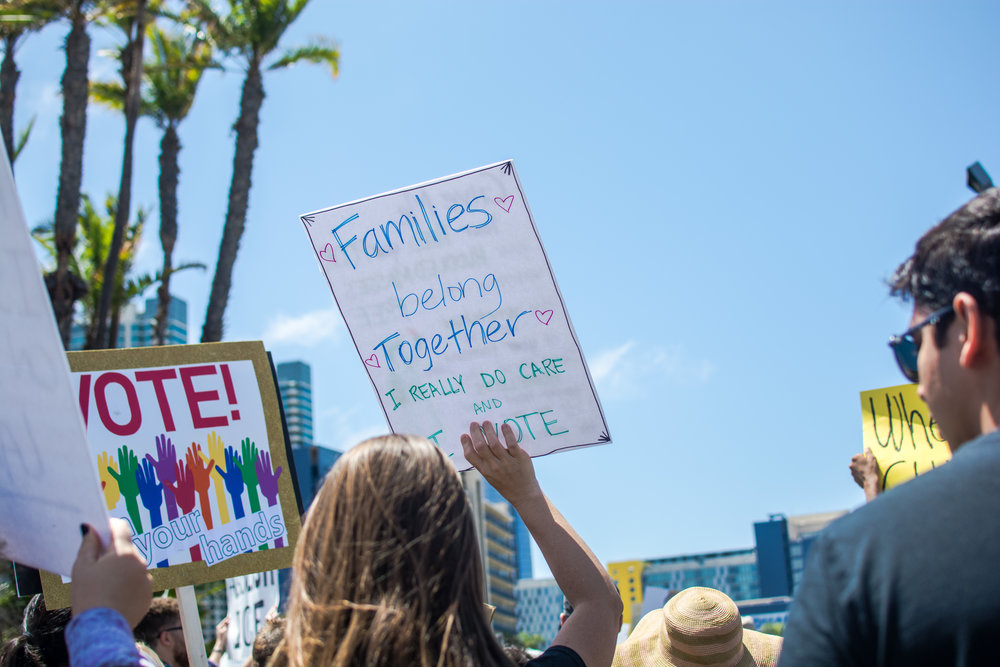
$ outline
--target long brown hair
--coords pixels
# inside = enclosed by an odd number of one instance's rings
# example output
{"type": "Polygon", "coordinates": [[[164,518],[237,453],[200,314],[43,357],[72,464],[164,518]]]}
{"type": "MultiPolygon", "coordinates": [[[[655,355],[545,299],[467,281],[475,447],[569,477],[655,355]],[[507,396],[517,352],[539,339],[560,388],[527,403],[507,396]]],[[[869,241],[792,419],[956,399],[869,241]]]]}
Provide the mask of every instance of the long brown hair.
{"type": "Polygon", "coordinates": [[[285,640],[271,664],[308,665],[420,665],[424,667],[480,665],[510,665],[486,620],[483,605],[483,578],[470,507],[456,472],[438,448],[425,439],[412,436],[389,435],[366,440],[343,455],[328,474],[311,508],[296,550],[285,640]]]}

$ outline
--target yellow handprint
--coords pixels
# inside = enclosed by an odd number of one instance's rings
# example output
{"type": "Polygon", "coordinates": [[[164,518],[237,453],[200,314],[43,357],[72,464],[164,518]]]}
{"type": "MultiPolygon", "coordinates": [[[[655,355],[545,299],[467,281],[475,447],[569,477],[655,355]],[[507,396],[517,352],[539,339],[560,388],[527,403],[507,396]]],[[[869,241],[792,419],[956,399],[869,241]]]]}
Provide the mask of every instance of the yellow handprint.
{"type": "MultiPolygon", "coordinates": [[[[211,466],[211,475],[216,495],[220,524],[225,524],[229,522],[230,518],[228,510],[226,492],[224,486],[224,481],[219,473],[215,470],[215,466],[211,466]]],[[[223,442],[215,431],[208,433],[207,439],[208,457],[201,451],[198,452],[205,463],[208,463],[210,459],[219,462],[225,460],[225,448],[223,442]]]]}
{"type": "Polygon", "coordinates": [[[108,469],[112,468],[117,476],[119,472],[117,462],[115,462],[107,452],[102,452],[98,457],[98,471],[108,511],[114,509],[120,497],[120,493],[117,478],[110,473],[108,469]]]}

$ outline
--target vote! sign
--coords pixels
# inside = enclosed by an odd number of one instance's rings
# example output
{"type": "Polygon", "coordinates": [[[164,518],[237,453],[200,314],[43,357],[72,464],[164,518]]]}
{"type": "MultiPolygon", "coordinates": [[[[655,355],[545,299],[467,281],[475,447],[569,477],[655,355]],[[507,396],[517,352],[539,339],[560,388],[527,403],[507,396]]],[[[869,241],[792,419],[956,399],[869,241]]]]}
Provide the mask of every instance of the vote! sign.
{"type": "Polygon", "coordinates": [[[300,216],[392,431],[425,436],[439,445],[461,469],[470,467],[463,457],[459,438],[473,420],[510,424],[522,445],[533,457],[561,450],[610,442],[608,428],[584,358],[512,163],[508,161],[300,216]]]}
{"type": "Polygon", "coordinates": [[[261,342],[177,346],[69,353],[72,381],[106,505],[110,515],[126,520],[133,531],[132,541],[151,568],[156,588],[173,587],[288,566],[299,527],[297,508],[272,370],[261,342]]]}

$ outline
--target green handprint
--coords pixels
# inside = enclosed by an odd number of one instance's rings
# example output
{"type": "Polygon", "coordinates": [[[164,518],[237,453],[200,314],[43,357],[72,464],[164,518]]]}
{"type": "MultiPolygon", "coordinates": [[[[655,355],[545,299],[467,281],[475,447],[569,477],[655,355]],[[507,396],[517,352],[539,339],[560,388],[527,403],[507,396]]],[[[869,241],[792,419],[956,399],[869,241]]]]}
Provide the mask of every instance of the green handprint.
{"type": "Polygon", "coordinates": [[[258,480],[256,470],[256,463],[258,454],[256,446],[248,437],[241,441],[242,447],[242,460],[237,459],[236,464],[241,473],[248,492],[248,499],[251,511],[254,513],[260,511],[260,504],[257,492],[258,480]]]}
{"type": "Polygon", "coordinates": [[[119,471],[115,471],[112,467],[108,466],[107,470],[117,481],[121,496],[125,499],[127,512],[133,524],[135,534],[141,534],[143,530],[137,500],[139,493],[137,478],[137,473],[139,469],[139,462],[134,452],[126,446],[122,446],[118,451],[118,465],[119,471]]]}

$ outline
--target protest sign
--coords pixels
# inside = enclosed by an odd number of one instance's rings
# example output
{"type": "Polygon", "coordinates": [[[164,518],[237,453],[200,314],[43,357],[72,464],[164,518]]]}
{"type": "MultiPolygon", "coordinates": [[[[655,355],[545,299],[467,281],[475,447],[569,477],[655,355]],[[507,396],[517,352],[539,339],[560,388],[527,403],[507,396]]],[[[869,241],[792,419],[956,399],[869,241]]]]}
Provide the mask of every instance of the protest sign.
{"type": "Polygon", "coordinates": [[[32,245],[4,149],[0,143],[0,292],[0,418],[0,553],[4,558],[69,575],[80,544],[80,524],[92,525],[106,543],[110,538],[107,515],[97,483],[96,469],[87,452],[83,425],[73,396],[68,367],[50,303],[32,245]]]}
{"type": "Polygon", "coordinates": [[[861,392],[863,439],[862,452],[870,447],[878,462],[881,478],[879,487],[883,490],[891,488],[950,460],[951,452],[947,442],[941,435],[927,406],[916,393],[916,384],[907,384],[861,392]]]}
{"type": "Polygon", "coordinates": [[[279,599],[278,572],[272,571],[226,579],[227,606],[229,621],[226,651],[219,667],[243,666],[251,656],[253,644],[256,636],[263,626],[268,613],[277,607],[279,599]]]}
{"type": "MultiPolygon", "coordinates": [[[[288,566],[300,526],[291,471],[288,463],[276,387],[270,362],[261,342],[170,346],[69,353],[78,410],[85,420],[91,456],[96,461],[104,500],[111,515],[126,520],[132,528],[134,544],[149,564],[155,589],[171,588],[288,566]]],[[[54,577],[42,575],[45,595],[64,593],[54,577]]]]}
{"type": "Polygon", "coordinates": [[[504,162],[300,216],[392,431],[427,436],[448,454],[459,469],[468,468],[458,439],[472,421],[510,423],[522,446],[534,457],[560,450],[610,442],[608,428],[584,358],[512,163],[504,162]]]}

